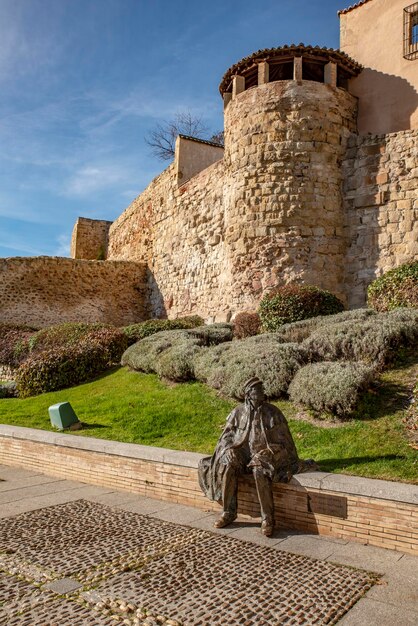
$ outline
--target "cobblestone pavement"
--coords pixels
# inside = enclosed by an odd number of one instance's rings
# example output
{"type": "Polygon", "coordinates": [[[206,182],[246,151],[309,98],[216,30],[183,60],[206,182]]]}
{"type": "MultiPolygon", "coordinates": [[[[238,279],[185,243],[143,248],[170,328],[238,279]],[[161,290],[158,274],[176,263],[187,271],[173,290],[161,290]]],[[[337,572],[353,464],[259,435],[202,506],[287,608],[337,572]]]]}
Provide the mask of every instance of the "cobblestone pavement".
{"type": "Polygon", "coordinates": [[[379,578],[375,574],[243,541],[230,536],[220,535],[82,499],[25,513],[0,520],[0,565],[3,575],[0,591],[0,619],[11,625],[65,625],[149,624],[220,625],[335,624],[379,578]]]}

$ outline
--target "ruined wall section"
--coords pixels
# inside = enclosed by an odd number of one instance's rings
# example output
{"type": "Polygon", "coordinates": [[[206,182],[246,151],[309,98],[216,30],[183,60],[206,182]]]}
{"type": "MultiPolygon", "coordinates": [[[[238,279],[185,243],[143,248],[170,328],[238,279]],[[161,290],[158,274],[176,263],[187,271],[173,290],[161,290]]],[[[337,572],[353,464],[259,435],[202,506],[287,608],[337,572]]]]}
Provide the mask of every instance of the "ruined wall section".
{"type": "Polygon", "coordinates": [[[109,229],[112,223],[111,221],[101,220],[96,220],[88,218],[78,217],[72,233],[71,246],[71,257],[75,259],[98,260],[103,260],[106,258],[108,242],[108,237],[109,229]]]}
{"type": "Polygon", "coordinates": [[[0,321],[5,322],[25,324],[38,328],[65,322],[100,322],[123,325],[149,318],[146,266],[130,262],[107,262],[80,260],[52,257],[15,257],[0,259],[0,321]]]}
{"type": "Polygon", "coordinates": [[[287,283],[292,281],[320,286],[345,299],[343,280],[346,246],[344,235],[341,187],[342,181],[341,163],[349,136],[356,128],[357,100],[344,90],[317,82],[277,81],[241,93],[227,105],[225,119],[225,165],[226,169],[225,212],[227,217],[225,241],[230,250],[232,283],[236,284],[235,301],[238,310],[252,309],[256,306],[265,290],[274,285],[287,283]]]}
{"type": "Polygon", "coordinates": [[[367,287],[374,279],[391,269],[418,257],[418,129],[384,135],[351,136],[343,166],[344,182],[344,204],[346,215],[346,229],[348,242],[347,265],[345,279],[349,307],[365,306],[367,287]]]}

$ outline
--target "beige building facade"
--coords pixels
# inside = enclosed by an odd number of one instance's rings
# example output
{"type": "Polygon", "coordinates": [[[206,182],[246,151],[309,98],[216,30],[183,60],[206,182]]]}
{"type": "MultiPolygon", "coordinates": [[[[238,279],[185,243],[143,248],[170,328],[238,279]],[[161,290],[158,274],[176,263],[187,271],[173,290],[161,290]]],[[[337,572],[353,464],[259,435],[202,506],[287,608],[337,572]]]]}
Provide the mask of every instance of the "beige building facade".
{"type": "Polygon", "coordinates": [[[367,0],[340,12],[340,49],[361,64],[364,69],[357,77],[350,79],[348,87],[351,93],[359,99],[358,130],[360,134],[375,133],[375,134],[388,133],[418,128],[418,2],[410,3],[406,0],[367,0]]]}
{"type": "Polygon", "coordinates": [[[397,0],[366,0],[341,12],[341,50],[300,45],[260,50],[228,68],[219,86],[224,108],[225,148],[195,138],[178,136],[174,162],[158,176],[113,223],[79,218],[73,231],[71,259],[8,261],[1,264],[4,289],[0,301],[0,320],[12,319],[14,309],[40,326],[63,319],[64,295],[68,289],[75,303],[64,319],[96,319],[127,323],[147,318],[199,314],[208,321],[231,320],[239,312],[256,310],[262,295],[274,286],[292,282],[317,285],[338,295],[349,308],[365,305],[368,284],[385,271],[418,257],[418,142],[417,91],[418,51],[415,5],[405,5],[397,0]],[[21,286],[39,285],[40,298],[32,288],[30,303],[21,286]],[[18,290],[14,277],[19,276],[18,290]]]}

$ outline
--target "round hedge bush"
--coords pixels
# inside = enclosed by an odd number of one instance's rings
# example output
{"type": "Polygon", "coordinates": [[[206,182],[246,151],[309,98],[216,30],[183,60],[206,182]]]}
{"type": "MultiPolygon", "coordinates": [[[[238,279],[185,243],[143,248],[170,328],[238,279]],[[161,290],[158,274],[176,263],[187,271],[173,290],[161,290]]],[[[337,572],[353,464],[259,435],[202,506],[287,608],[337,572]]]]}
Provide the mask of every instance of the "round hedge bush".
{"type": "Polygon", "coordinates": [[[371,283],[368,288],[368,305],[380,312],[387,311],[400,307],[407,307],[418,308],[418,261],[404,264],[386,273],[382,276],[371,283]]]}
{"type": "Polygon", "coordinates": [[[262,297],[259,307],[259,313],[262,324],[264,330],[272,332],[279,330],[282,325],[313,317],[335,314],[344,310],[344,305],[336,296],[329,292],[314,286],[292,284],[274,288],[262,297]]]}
{"type": "Polygon", "coordinates": [[[243,339],[248,337],[257,335],[259,333],[261,325],[261,321],[259,316],[257,313],[245,312],[237,314],[234,320],[234,337],[237,339],[243,339]]]}
{"type": "Polygon", "coordinates": [[[308,365],[298,370],[289,387],[289,395],[291,400],[313,410],[317,413],[331,413],[343,417],[347,417],[355,410],[360,395],[370,384],[374,376],[374,368],[358,362],[322,362],[308,365]]]}

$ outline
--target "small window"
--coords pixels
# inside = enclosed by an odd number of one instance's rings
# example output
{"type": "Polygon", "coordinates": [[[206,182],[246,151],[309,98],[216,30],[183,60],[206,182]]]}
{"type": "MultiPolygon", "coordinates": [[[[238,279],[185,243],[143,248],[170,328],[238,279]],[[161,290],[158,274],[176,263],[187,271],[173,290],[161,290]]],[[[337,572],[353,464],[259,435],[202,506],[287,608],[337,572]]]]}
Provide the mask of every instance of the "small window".
{"type": "Polygon", "coordinates": [[[404,58],[410,60],[418,59],[418,1],[404,9],[404,58]]]}
{"type": "MultiPolygon", "coordinates": [[[[416,45],[418,42],[418,23],[416,23],[412,25],[411,36],[411,45],[416,45]]],[[[416,18],[418,16],[414,16],[416,20],[416,18]]]]}

